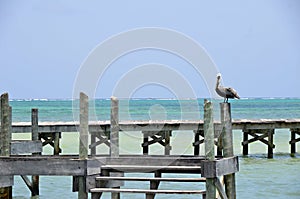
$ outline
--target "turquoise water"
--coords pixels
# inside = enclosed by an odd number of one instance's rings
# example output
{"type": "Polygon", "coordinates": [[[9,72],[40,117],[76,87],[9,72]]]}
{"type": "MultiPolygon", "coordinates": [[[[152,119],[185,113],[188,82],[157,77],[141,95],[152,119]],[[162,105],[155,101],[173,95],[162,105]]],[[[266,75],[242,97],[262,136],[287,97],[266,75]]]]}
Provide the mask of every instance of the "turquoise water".
{"type": "MultiPolygon", "coordinates": [[[[300,176],[299,172],[300,164],[300,156],[298,152],[292,159],[289,154],[289,144],[290,134],[288,129],[281,129],[275,131],[274,141],[276,145],[274,159],[266,159],[267,147],[260,143],[254,143],[250,145],[249,156],[245,157],[241,156],[241,147],[242,135],[241,131],[233,131],[234,139],[235,154],[239,155],[240,167],[240,172],[236,174],[237,184],[237,197],[242,199],[247,198],[288,198],[293,199],[300,198],[300,176]]],[[[195,100],[167,100],[141,99],[139,100],[120,100],[120,120],[191,119],[189,120],[202,119],[203,115],[203,99],[195,100]]],[[[300,118],[300,99],[291,99],[244,99],[231,101],[232,115],[232,119],[249,119],[300,118]]],[[[78,102],[70,100],[11,100],[10,103],[13,109],[13,122],[30,121],[31,117],[31,108],[39,108],[39,121],[72,121],[77,119],[78,111],[78,102]]],[[[41,176],[40,183],[40,198],[76,198],[77,194],[72,192],[72,177],[57,177],[41,176]]],[[[175,131],[171,139],[172,150],[171,154],[193,154],[193,149],[191,143],[193,140],[193,133],[186,131],[175,131]]],[[[140,145],[142,141],[141,133],[137,132],[122,132],[120,144],[121,153],[128,154],[141,154],[141,149],[140,145]]],[[[110,112],[110,100],[96,100],[90,102],[90,116],[91,120],[108,120],[110,112]]],[[[61,142],[64,155],[78,153],[78,133],[64,133],[61,142]]],[[[30,198],[30,193],[20,177],[16,176],[13,194],[14,198],[21,199],[30,198]]],[[[160,188],[198,189],[204,185],[194,184],[190,184],[162,183],[160,188]]],[[[150,147],[150,154],[163,154],[163,148],[161,147],[150,147]]],[[[14,134],[13,139],[30,139],[30,134],[14,134]]],[[[188,198],[199,198],[199,196],[185,195],[172,195],[175,199],[188,198]]],[[[126,187],[147,187],[147,184],[136,183],[127,183],[126,187]]],[[[124,198],[130,198],[135,199],[144,198],[144,195],[124,195],[124,198]]],[[[215,118],[218,119],[218,103],[221,101],[214,101],[215,118]]],[[[96,150],[100,153],[107,153],[108,149],[103,146],[96,150]]],[[[48,154],[52,152],[51,147],[44,147],[44,154],[48,154]]],[[[158,195],[158,198],[169,198],[169,195],[158,195]]],[[[105,198],[110,198],[109,194],[105,194],[105,198]]],[[[297,148],[300,152],[300,144],[298,143],[297,148]]]]}

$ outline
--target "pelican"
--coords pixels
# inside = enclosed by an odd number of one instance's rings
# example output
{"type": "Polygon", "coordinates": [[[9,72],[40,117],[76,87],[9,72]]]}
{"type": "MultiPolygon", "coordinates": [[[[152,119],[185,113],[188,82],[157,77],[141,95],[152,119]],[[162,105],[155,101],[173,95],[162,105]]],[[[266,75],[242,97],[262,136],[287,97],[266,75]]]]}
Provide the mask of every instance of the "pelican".
{"type": "Polygon", "coordinates": [[[232,88],[228,87],[224,87],[220,85],[220,82],[221,76],[219,73],[217,76],[217,81],[215,90],[217,93],[219,95],[224,98],[224,102],[228,103],[228,99],[230,98],[234,99],[233,98],[241,99],[240,98],[236,91],[232,88]]]}

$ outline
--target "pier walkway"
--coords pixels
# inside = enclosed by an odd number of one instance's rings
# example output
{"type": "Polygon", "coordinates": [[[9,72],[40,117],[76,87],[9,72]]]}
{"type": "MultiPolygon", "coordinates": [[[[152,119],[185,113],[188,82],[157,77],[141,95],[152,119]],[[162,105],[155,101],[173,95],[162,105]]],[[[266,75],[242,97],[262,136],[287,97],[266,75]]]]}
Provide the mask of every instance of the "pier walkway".
{"type": "MultiPolygon", "coordinates": [[[[290,140],[289,142],[292,155],[296,153],[296,143],[300,141],[300,119],[262,119],[256,120],[240,119],[238,120],[232,120],[232,130],[241,130],[243,133],[243,142],[241,143],[243,150],[243,155],[248,155],[248,150],[249,144],[258,141],[264,143],[267,147],[268,158],[272,158],[275,145],[273,139],[274,134],[276,129],[290,129],[290,140]],[[249,136],[253,137],[249,140],[249,136]]],[[[164,147],[165,143],[165,138],[169,142],[168,137],[172,135],[172,131],[189,131],[194,133],[195,140],[193,144],[194,150],[194,155],[199,155],[199,145],[204,143],[204,121],[200,120],[196,121],[186,120],[187,121],[177,120],[161,120],[159,121],[120,121],[119,124],[120,131],[124,131],[128,132],[133,131],[137,131],[143,133],[144,137],[144,143],[142,143],[144,154],[148,154],[148,148],[150,144],[161,143],[164,147]],[[150,142],[148,138],[152,139],[150,142]]],[[[57,141],[61,133],[74,132],[79,132],[79,122],[40,122],[38,126],[40,137],[46,140],[54,146],[55,146],[55,137],[58,136],[57,141]]],[[[101,144],[109,145],[109,140],[108,136],[110,131],[110,121],[91,121],[89,124],[89,131],[91,135],[92,143],[92,154],[95,154],[95,147],[101,144]]],[[[29,122],[18,122],[16,123],[12,123],[12,133],[23,133],[32,131],[32,124],[29,122]]],[[[222,126],[220,122],[214,123],[215,137],[219,137],[222,126]]],[[[168,143],[170,149],[166,148],[166,154],[170,153],[171,148],[170,143],[168,143]]]]}

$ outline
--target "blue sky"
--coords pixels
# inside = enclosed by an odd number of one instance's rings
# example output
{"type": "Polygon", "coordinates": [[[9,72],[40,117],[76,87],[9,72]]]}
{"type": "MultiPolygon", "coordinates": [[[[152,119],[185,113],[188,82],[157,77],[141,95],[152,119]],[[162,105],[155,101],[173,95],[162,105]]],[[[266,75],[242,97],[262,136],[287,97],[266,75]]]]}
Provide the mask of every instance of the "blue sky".
{"type": "MultiPolygon", "coordinates": [[[[180,32],[198,42],[207,52],[222,74],[224,84],[235,88],[242,97],[300,97],[300,15],[300,1],[294,0],[202,1],[105,1],[32,1],[0,0],[0,92],[9,92],[11,98],[72,98],[76,77],[84,61],[93,49],[107,39],[119,33],[138,28],[149,27],[165,28],[180,32]]],[[[163,64],[175,70],[186,79],[194,90],[197,97],[207,97],[208,93],[200,76],[196,76],[191,66],[178,57],[166,52],[155,50],[144,50],[125,55],[110,66],[103,77],[99,78],[99,84],[95,96],[107,98],[113,94],[113,89],[119,80],[135,67],[151,63],[163,64]]],[[[172,97],[177,96],[166,85],[151,84],[143,85],[133,93],[131,97],[172,97]]]]}

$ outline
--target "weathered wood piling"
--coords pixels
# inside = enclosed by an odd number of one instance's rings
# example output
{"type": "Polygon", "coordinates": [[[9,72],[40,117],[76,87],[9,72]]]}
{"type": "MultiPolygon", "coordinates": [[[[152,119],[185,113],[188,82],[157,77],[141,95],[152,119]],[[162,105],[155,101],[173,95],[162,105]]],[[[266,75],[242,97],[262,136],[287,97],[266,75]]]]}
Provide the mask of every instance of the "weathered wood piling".
{"type": "MultiPolygon", "coordinates": [[[[80,135],[79,142],[79,159],[82,160],[86,160],[88,157],[88,140],[89,134],[88,123],[89,109],[88,100],[88,96],[83,93],[80,93],[80,126],[79,130],[80,135]]],[[[83,199],[87,199],[88,197],[88,192],[86,189],[86,176],[79,176],[78,179],[78,198],[83,199]]]]}
{"type": "MultiPolygon", "coordinates": [[[[9,157],[11,152],[10,153],[11,147],[11,121],[11,107],[9,106],[9,102],[8,93],[5,93],[1,95],[1,105],[0,103],[1,111],[1,122],[0,143],[0,156],[5,157],[9,157]]],[[[1,176],[0,181],[2,185],[0,189],[0,199],[11,199],[12,197],[12,193],[13,177],[12,175],[8,175],[6,176],[1,176]]]]}
{"type": "MultiPolygon", "coordinates": [[[[213,112],[212,103],[205,100],[204,105],[204,129],[205,149],[205,157],[206,157],[208,161],[214,161],[215,159],[214,140],[214,129],[213,112]]],[[[211,178],[207,177],[206,180],[206,197],[209,198],[216,198],[216,192],[215,181],[215,177],[211,178]]]]}
{"type": "MultiPolygon", "coordinates": [[[[231,108],[230,103],[222,103],[220,104],[221,108],[221,116],[222,134],[223,150],[224,158],[234,157],[233,146],[232,123],[231,114],[231,108]]],[[[224,178],[226,193],[228,197],[228,199],[235,199],[236,197],[235,177],[235,173],[230,173],[232,174],[225,175],[224,178]]]]}

